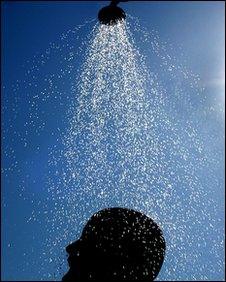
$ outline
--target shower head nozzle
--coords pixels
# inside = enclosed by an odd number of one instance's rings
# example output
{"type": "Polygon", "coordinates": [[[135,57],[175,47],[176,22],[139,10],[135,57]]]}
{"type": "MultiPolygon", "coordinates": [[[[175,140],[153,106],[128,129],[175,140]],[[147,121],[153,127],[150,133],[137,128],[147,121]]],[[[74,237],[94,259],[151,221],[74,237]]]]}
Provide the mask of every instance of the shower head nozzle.
{"type": "Polygon", "coordinates": [[[98,18],[101,24],[110,25],[114,25],[118,23],[118,21],[120,21],[126,18],[125,12],[119,7],[116,5],[121,1],[112,1],[111,4],[101,9],[98,14],[98,18]]]}

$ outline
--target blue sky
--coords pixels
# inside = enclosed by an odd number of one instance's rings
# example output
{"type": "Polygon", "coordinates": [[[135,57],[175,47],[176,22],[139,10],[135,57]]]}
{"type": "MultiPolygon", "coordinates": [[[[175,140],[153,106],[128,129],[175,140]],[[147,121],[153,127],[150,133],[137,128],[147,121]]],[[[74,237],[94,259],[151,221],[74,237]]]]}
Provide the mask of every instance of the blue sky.
{"type": "MultiPolygon", "coordinates": [[[[49,181],[57,181],[55,174],[56,167],[49,167],[50,154],[60,157],[60,152],[63,148],[59,141],[66,126],[65,114],[69,107],[72,98],[71,87],[73,76],[63,74],[63,70],[71,67],[64,59],[71,51],[76,52],[82,40],[88,36],[95,22],[91,22],[75,31],[79,38],[75,39],[70,31],[87,21],[96,19],[99,9],[109,2],[105,1],[49,1],[7,2],[2,3],[2,132],[2,166],[3,170],[2,189],[2,280],[14,281],[27,280],[54,280],[53,274],[59,266],[63,251],[59,251],[59,263],[53,266],[49,261],[54,255],[48,253],[56,249],[48,249],[45,243],[48,236],[58,236],[60,231],[49,233],[52,226],[45,214],[54,209],[55,202],[49,199],[48,185],[52,187],[49,181]],[[32,108],[33,96],[42,92],[44,100],[40,99],[36,102],[36,107],[32,108]],[[63,76],[46,81],[53,73],[63,76]],[[49,90],[52,94],[51,99],[44,99],[49,90]],[[50,57],[43,69],[40,63],[50,57]],[[65,32],[69,36],[64,40],[60,39],[65,32]],[[51,83],[57,86],[57,90],[53,90],[51,83]],[[35,78],[27,71],[33,70],[35,78]],[[51,45],[51,54],[48,56],[48,49],[51,45]]],[[[203,142],[203,165],[206,156],[206,166],[200,167],[192,150],[192,163],[196,170],[198,178],[205,192],[201,197],[204,207],[198,206],[197,210],[201,213],[206,209],[210,210],[210,217],[206,223],[212,222],[213,228],[205,234],[204,229],[200,229],[201,243],[207,242],[198,249],[203,252],[195,266],[188,262],[184,274],[176,271],[171,274],[172,279],[200,279],[205,276],[212,281],[223,281],[224,277],[222,262],[224,258],[222,245],[224,214],[224,102],[224,21],[224,1],[131,1],[119,4],[130,15],[139,19],[141,28],[152,34],[152,30],[157,31],[162,46],[166,46],[169,55],[176,58],[175,63],[183,65],[191,72],[199,76],[198,89],[206,88],[202,92],[205,99],[198,99],[194,90],[187,84],[182,82],[181,91],[184,95],[178,100],[171,98],[178,106],[174,113],[178,119],[179,132],[183,132],[183,127],[188,119],[195,125],[198,133],[195,142],[199,139],[203,142]],[[181,105],[186,102],[187,95],[191,100],[192,106],[190,110],[184,110],[181,105]],[[210,198],[214,201],[211,207],[210,198]]],[[[148,43],[137,40],[138,47],[147,57],[147,65],[158,76],[166,90],[174,91],[175,81],[180,81],[178,76],[172,82],[160,65],[163,60],[154,56],[148,43]]],[[[75,232],[75,238],[79,235],[83,223],[90,215],[91,211],[87,212],[84,206],[81,210],[81,218],[77,218],[78,227],[75,232]]],[[[73,60],[74,74],[84,59],[83,49],[73,60]]],[[[170,278],[170,265],[165,265],[159,276],[162,281],[170,278]]],[[[89,201],[92,196],[86,195],[80,201],[82,206],[84,202],[89,201]]],[[[188,252],[195,252],[194,245],[186,247],[188,252]]],[[[184,197],[178,188],[175,197],[184,197]]],[[[91,210],[95,212],[100,204],[96,203],[91,210]]],[[[62,162],[56,170],[62,172],[62,162]]],[[[56,279],[60,280],[60,275],[57,269],[56,279]]],[[[64,238],[66,244],[73,238],[64,238]]],[[[137,32],[133,32],[136,37],[142,36],[137,32]]],[[[63,207],[58,203],[57,208],[63,207]]],[[[196,236],[194,229],[192,236],[196,236]]],[[[182,74],[178,71],[175,75],[182,74]]],[[[115,205],[113,199],[111,205],[115,205]]]]}

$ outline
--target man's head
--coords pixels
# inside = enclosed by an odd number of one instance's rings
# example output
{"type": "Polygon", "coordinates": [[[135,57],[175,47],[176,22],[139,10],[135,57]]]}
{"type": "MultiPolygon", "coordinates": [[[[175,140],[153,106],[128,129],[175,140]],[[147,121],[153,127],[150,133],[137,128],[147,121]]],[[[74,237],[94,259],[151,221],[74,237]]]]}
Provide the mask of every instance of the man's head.
{"type": "Polygon", "coordinates": [[[133,210],[121,208],[108,208],[95,213],[89,220],[84,228],[80,239],[65,248],[69,255],[68,261],[70,268],[69,272],[63,277],[63,281],[80,281],[93,280],[100,281],[123,280],[153,281],[157,276],[161,268],[164,259],[165,249],[165,241],[161,229],[152,219],[141,213],[133,210]]]}

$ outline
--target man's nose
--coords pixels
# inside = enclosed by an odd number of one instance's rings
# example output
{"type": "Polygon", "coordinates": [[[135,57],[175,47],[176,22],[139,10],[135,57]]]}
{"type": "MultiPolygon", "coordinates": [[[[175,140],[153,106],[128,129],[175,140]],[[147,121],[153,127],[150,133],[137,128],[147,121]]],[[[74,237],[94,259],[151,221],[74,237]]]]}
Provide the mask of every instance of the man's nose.
{"type": "Polygon", "coordinates": [[[70,244],[66,247],[66,251],[68,254],[72,254],[73,253],[78,249],[79,241],[79,240],[76,241],[70,244]]]}

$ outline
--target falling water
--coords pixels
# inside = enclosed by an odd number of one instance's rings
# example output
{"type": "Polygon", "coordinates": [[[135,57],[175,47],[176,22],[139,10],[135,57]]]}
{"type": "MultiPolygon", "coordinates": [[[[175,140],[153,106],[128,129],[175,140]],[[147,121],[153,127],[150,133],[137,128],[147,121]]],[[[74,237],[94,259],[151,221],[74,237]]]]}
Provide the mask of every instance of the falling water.
{"type": "MultiPolygon", "coordinates": [[[[40,269],[54,269],[62,264],[62,269],[57,270],[55,274],[50,271],[43,279],[60,279],[67,268],[64,248],[69,242],[77,239],[84,225],[93,213],[103,208],[117,206],[130,208],[143,212],[153,218],[162,227],[167,246],[165,262],[157,280],[205,280],[210,278],[212,274],[221,271],[223,263],[219,254],[223,242],[222,235],[214,231],[213,225],[216,220],[216,204],[205,189],[200,177],[202,171],[207,171],[214,177],[209,168],[210,164],[199,129],[199,125],[195,117],[196,108],[194,103],[204,106],[203,90],[197,77],[171,57],[155,32],[143,32],[137,22],[121,21],[117,25],[109,26],[95,24],[87,41],[82,42],[79,52],[85,52],[76,73],[73,59],[78,55],[72,48],[70,40],[63,47],[67,49],[69,55],[63,56],[68,62],[68,67],[57,74],[46,75],[47,86],[43,86],[43,93],[33,95],[29,107],[34,107],[30,121],[25,124],[26,129],[35,127],[35,133],[41,134],[45,124],[37,128],[37,119],[42,121],[39,101],[45,102],[57,96],[60,106],[67,105],[65,112],[66,116],[64,127],[57,125],[53,135],[57,137],[58,144],[51,148],[49,156],[48,188],[48,199],[37,204],[45,211],[48,234],[42,254],[44,259],[40,269]],[[151,58],[158,58],[148,63],[148,58],[137,46],[137,33],[150,46],[151,58]],[[206,249],[210,241],[211,234],[215,234],[215,240],[207,250],[211,255],[211,261],[217,260],[218,270],[216,264],[204,266],[202,256],[207,254],[206,249]],[[68,76],[72,82],[69,95],[59,90],[61,76],[68,76]],[[185,90],[189,88],[197,92],[195,103],[185,90]],[[163,81],[166,74],[171,86],[167,88],[163,81]],[[160,62],[161,74],[156,73],[156,62],[160,62]],[[191,118],[186,120],[184,112],[191,118]],[[183,114],[177,110],[182,108],[183,114]]],[[[40,213],[36,209],[28,220],[36,219],[40,213]]],[[[27,146],[30,137],[26,136],[23,140],[27,146]]],[[[68,34],[64,34],[62,40],[68,40],[68,34]]],[[[55,119],[58,124],[57,110],[55,110],[55,119]]],[[[42,59],[46,59],[46,54],[42,59]]]]}

